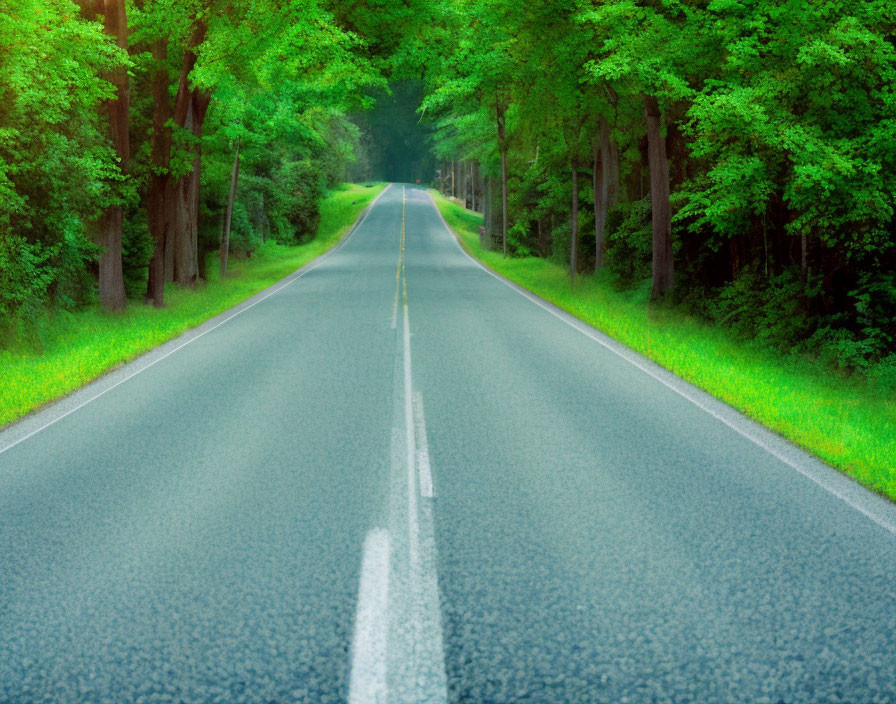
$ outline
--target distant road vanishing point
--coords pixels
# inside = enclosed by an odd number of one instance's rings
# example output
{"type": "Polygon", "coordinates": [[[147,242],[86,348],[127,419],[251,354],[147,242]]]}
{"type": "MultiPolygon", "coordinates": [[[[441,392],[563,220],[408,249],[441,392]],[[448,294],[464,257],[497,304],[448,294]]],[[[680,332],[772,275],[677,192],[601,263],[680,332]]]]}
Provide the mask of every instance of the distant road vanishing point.
{"type": "Polygon", "coordinates": [[[330,255],[246,303],[0,433],[0,702],[632,702],[867,703],[896,701],[896,508],[682,381],[484,270],[461,251],[425,190],[393,183],[374,203],[348,239],[330,255]]]}

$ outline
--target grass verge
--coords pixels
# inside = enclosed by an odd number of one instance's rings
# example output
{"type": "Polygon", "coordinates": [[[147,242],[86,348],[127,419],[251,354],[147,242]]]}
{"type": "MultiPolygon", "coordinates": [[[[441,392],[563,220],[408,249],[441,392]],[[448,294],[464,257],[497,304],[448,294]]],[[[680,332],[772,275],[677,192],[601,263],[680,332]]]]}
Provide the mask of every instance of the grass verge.
{"type": "Polygon", "coordinates": [[[504,259],[501,254],[481,248],[477,231],[483,218],[434,192],[439,209],[468,252],[495,271],[554,304],[769,427],[877,493],[896,501],[896,398],[858,378],[847,378],[813,363],[784,358],[770,350],[759,349],[733,339],[726,331],[672,310],[651,311],[647,304],[649,289],[621,293],[595,276],[581,276],[571,285],[565,268],[536,257],[504,259]]]}
{"type": "Polygon", "coordinates": [[[76,312],[48,311],[40,324],[43,347],[42,352],[24,349],[0,350],[0,427],[82,386],[115,367],[173,338],[236,305],[291,273],[337,244],[364,209],[386,185],[381,183],[370,187],[346,184],[330,192],[321,204],[321,215],[317,237],[305,245],[285,246],[270,242],[255,250],[251,259],[230,259],[227,279],[220,280],[217,259],[208,265],[209,279],[193,289],[183,289],[173,285],[165,287],[166,306],[160,310],[132,300],[123,314],[108,314],[95,305],[76,312]]]}

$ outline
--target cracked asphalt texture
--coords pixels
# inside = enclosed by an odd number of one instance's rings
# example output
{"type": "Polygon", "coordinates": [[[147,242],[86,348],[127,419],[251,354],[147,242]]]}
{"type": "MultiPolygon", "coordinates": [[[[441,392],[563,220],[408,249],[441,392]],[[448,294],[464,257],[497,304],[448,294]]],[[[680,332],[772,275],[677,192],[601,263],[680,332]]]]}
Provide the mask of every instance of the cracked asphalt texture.
{"type": "MultiPolygon", "coordinates": [[[[896,702],[896,537],[670,389],[494,279],[463,255],[422,190],[407,188],[407,277],[415,387],[422,393],[436,496],[433,511],[449,699],[458,702],[679,702],[896,702]]],[[[401,220],[401,187],[390,188],[343,247],[295,282],[0,455],[0,702],[337,702],[347,700],[351,642],[364,536],[388,511],[396,334],[391,324],[401,220]]]]}

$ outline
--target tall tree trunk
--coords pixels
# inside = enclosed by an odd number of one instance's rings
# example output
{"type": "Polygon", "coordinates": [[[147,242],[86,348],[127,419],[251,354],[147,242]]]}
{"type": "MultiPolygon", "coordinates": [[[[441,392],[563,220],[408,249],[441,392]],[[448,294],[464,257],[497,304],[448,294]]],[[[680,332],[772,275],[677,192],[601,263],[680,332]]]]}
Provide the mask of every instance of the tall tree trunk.
{"type": "Polygon", "coordinates": [[[487,188],[488,193],[487,212],[485,219],[485,237],[482,243],[484,248],[491,250],[494,245],[494,239],[495,235],[500,233],[500,209],[496,207],[498,192],[497,181],[493,176],[489,176],[487,188]]]}
{"type": "Polygon", "coordinates": [[[229,195],[228,200],[225,218],[224,229],[222,236],[220,254],[221,277],[222,281],[226,275],[229,251],[229,244],[231,224],[233,207],[237,190],[239,167],[240,140],[238,137],[237,141],[229,195]]]}
{"type": "MultiPolygon", "coordinates": [[[[197,266],[193,257],[192,246],[190,214],[191,206],[193,170],[178,178],[173,183],[171,221],[173,225],[171,233],[171,280],[183,286],[191,285],[195,280],[197,266]]],[[[192,100],[188,104],[184,128],[193,133],[194,112],[192,100]]],[[[194,156],[194,170],[196,165],[194,156]]]]}
{"type": "Polygon", "coordinates": [[[481,208],[481,198],[479,186],[479,169],[478,162],[474,160],[472,163],[472,180],[473,202],[473,210],[476,212],[480,212],[481,208]]]}
{"type": "MultiPolygon", "coordinates": [[[[191,220],[190,216],[192,196],[191,182],[193,177],[192,171],[176,181],[169,180],[169,204],[172,209],[169,215],[169,238],[171,242],[170,250],[166,247],[166,280],[174,281],[182,285],[189,285],[194,282],[198,267],[196,263],[192,245],[191,220]]],[[[175,125],[194,133],[197,119],[194,93],[189,84],[189,77],[198,57],[193,49],[204,41],[206,30],[204,23],[199,23],[194,29],[190,47],[185,53],[177,91],[172,119],[175,125]]]]}
{"type": "Polygon", "coordinates": [[[475,212],[479,212],[478,190],[478,172],[477,163],[474,159],[471,163],[471,172],[472,176],[471,180],[472,186],[472,210],[475,212]]]}
{"type": "Polygon", "coordinates": [[[669,169],[665,141],[661,135],[661,122],[662,118],[657,99],[652,96],[644,95],[644,101],[648,143],[648,156],[650,176],[653,236],[652,257],[653,286],[650,300],[655,301],[663,298],[672,290],[674,283],[674,269],[671,233],[671,215],[669,169]]]}
{"type": "Polygon", "coordinates": [[[198,22],[194,28],[189,47],[184,54],[173,111],[169,95],[169,76],[164,66],[167,59],[167,39],[157,40],[153,45],[153,56],[159,66],[153,81],[153,100],[154,106],[152,160],[153,168],[147,205],[149,226],[154,242],[154,253],[150,263],[147,290],[147,301],[152,300],[157,307],[163,305],[164,281],[173,280],[175,255],[179,239],[190,234],[185,228],[188,218],[183,215],[183,179],[172,179],[169,174],[172,142],[172,134],[169,121],[178,127],[184,128],[192,111],[192,92],[189,87],[189,76],[197,60],[195,49],[204,41],[207,29],[204,22],[198,22]]]}
{"type": "Polygon", "coordinates": [[[197,90],[193,94],[194,106],[194,117],[193,134],[196,152],[194,159],[194,165],[192,177],[190,207],[191,243],[192,255],[197,273],[199,269],[199,217],[201,197],[202,138],[205,119],[211,98],[210,94],[197,90]]]}
{"type": "MultiPolygon", "coordinates": [[[[100,227],[100,244],[103,249],[99,264],[99,296],[101,304],[107,309],[113,311],[123,310],[127,304],[123,278],[122,255],[123,208],[120,204],[109,207],[101,218],[100,227]]],[[[104,107],[108,115],[111,141],[119,159],[119,168],[123,174],[127,172],[130,155],[129,134],[129,79],[126,67],[119,67],[107,77],[116,89],[116,98],[106,102],[104,107]]],[[[118,46],[127,52],[128,46],[128,32],[125,0],[98,0],[96,4],[103,16],[105,32],[114,38],[118,46]]]]}
{"type": "MultiPolygon", "coordinates": [[[[676,120],[667,117],[667,151],[670,162],[670,190],[677,190],[687,180],[688,152],[684,134],[678,125],[676,120]]],[[[673,112],[677,116],[685,117],[687,113],[686,109],[680,107],[673,112]]]]}
{"type": "Polygon", "coordinates": [[[507,201],[507,147],[506,138],[505,107],[496,101],[496,117],[499,147],[501,156],[501,169],[502,173],[501,177],[502,187],[502,241],[503,255],[506,259],[507,251],[508,214],[507,201]]]}
{"type": "Polygon", "coordinates": [[[482,164],[479,162],[476,163],[476,179],[478,198],[478,212],[484,212],[484,206],[485,191],[486,189],[482,171],[482,164]]]}
{"type": "Polygon", "coordinates": [[[600,122],[600,133],[598,149],[595,153],[594,170],[595,168],[594,189],[595,211],[595,271],[600,270],[604,264],[604,254],[606,238],[606,222],[609,209],[614,205],[617,197],[619,184],[618,161],[618,147],[610,137],[609,125],[605,117],[601,115],[600,122]]]}
{"type": "Polygon", "coordinates": [[[492,233],[492,225],[491,221],[493,206],[492,199],[491,176],[482,179],[483,183],[483,226],[480,231],[480,246],[484,249],[490,249],[490,244],[492,233]]]}
{"type": "Polygon", "coordinates": [[[151,152],[152,169],[146,206],[149,230],[153,240],[154,250],[149,265],[146,298],[147,302],[152,301],[157,308],[164,305],[164,255],[166,235],[168,227],[167,185],[171,143],[171,131],[167,124],[171,114],[171,108],[169,94],[169,74],[165,67],[167,60],[167,43],[165,39],[155,40],[152,46],[152,54],[157,66],[152,82],[153,109],[153,130],[151,152]]]}
{"type": "Polygon", "coordinates": [[[475,160],[471,160],[470,168],[471,198],[471,204],[473,212],[478,212],[477,176],[477,166],[475,160]]]}
{"type": "Polygon", "coordinates": [[[465,164],[462,160],[458,160],[458,190],[457,197],[465,206],[466,192],[466,168],[465,164]]]}
{"type": "Polygon", "coordinates": [[[569,269],[570,279],[574,280],[577,271],[578,255],[578,224],[579,216],[578,171],[578,165],[577,160],[571,159],[572,185],[571,224],[570,263],[569,269]]]}
{"type": "Polygon", "coordinates": [[[610,138],[608,144],[608,152],[609,156],[608,171],[606,175],[607,189],[607,210],[611,209],[619,200],[620,186],[619,146],[616,141],[610,138]]]}
{"type": "Polygon", "coordinates": [[[593,174],[592,178],[594,211],[595,245],[595,273],[603,267],[604,233],[606,214],[606,186],[604,177],[603,162],[606,157],[599,145],[593,145],[593,174]]]}
{"type": "Polygon", "coordinates": [[[173,281],[181,285],[189,286],[194,284],[199,274],[198,251],[198,222],[201,176],[201,140],[204,121],[211,96],[198,90],[190,91],[184,128],[189,129],[194,139],[194,157],[192,170],[180,178],[174,190],[173,237],[173,281]]]}

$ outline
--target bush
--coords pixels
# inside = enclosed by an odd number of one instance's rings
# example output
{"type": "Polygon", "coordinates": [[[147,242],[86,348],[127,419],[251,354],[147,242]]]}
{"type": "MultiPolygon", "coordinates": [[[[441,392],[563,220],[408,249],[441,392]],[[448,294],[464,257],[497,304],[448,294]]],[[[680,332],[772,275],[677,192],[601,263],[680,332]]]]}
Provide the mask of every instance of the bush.
{"type": "Polygon", "coordinates": [[[868,375],[869,379],[873,385],[885,393],[892,395],[896,395],[896,353],[891,353],[881,361],[870,368],[868,375]]]}
{"type": "Polygon", "coordinates": [[[531,239],[528,229],[523,223],[518,222],[508,229],[507,237],[508,247],[514,255],[522,257],[532,256],[533,251],[527,244],[531,239]]]}
{"type": "Polygon", "coordinates": [[[99,253],[98,247],[85,238],[78,222],[72,220],[63,231],[60,241],[52,245],[29,241],[20,235],[0,234],[0,347],[8,347],[22,340],[39,347],[38,323],[48,300],[62,309],[71,309],[95,298],[94,280],[86,265],[96,259],[99,253]]]}
{"type": "Polygon", "coordinates": [[[7,320],[21,315],[24,309],[39,302],[45,297],[54,277],[54,271],[48,262],[53,252],[39,243],[30,243],[22,237],[4,233],[0,238],[0,320],[7,320]]]}
{"type": "Polygon", "coordinates": [[[896,347],[896,271],[878,271],[873,273],[867,272],[861,275],[855,289],[849,292],[849,298],[854,301],[855,311],[855,325],[869,346],[869,358],[873,361],[882,359],[896,347]]]}
{"type": "Polygon", "coordinates": [[[638,281],[651,276],[652,246],[652,228],[650,218],[650,205],[649,196],[641,200],[616,204],[608,214],[606,228],[607,233],[605,255],[605,265],[610,272],[616,275],[619,286],[628,288],[638,281]]]}
{"type": "Polygon", "coordinates": [[[870,365],[870,360],[874,351],[874,346],[871,340],[861,338],[849,329],[826,326],[817,331],[807,342],[808,347],[817,351],[817,356],[820,361],[828,366],[846,371],[866,370],[870,365]]]}
{"type": "Polygon", "coordinates": [[[246,206],[241,202],[235,202],[232,213],[230,239],[229,242],[231,252],[240,253],[247,253],[255,250],[261,243],[261,233],[256,233],[253,229],[246,206]]]}
{"type": "Polygon", "coordinates": [[[565,267],[569,266],[571,237],[571,225],[569,221],[564,221],[555,226],[551,232],[552,249],[551,252],[551,261],[558,265],[565,267]]]}
{"type": "Polygon", "coordinates": [[[274,183],[273,206],[271,210],[271,220],[276,238],[284,242],[301,241],[315,234],[320,219],[319,202],[323,195],[323,187],[311,160],[285,161],[277,169],[273,179],[274,183]]]}
{"type": "Polygon", "coordinates": [[[148,226],[144,209],[135,209],[125,221],[122,236],[122,254],[123,274],[126,292],[129,298],[142,298],[146,292],[147,270],[154,248],[154,244],[148,226]]]}
{"type": "Polygon", "coordinates": [[[781,275],[767,279],[750,270],[744,270],[736,280],[717,290],[708,307],[712,320],[726,326],[739,338],[771,345],[781,350],[792,351],[813,335],[817,326],[816,319],[805,312],[805,301],[817,292],[817,285],[808,287],[800,280],[798,272],[786,271],[781,275]]]}

